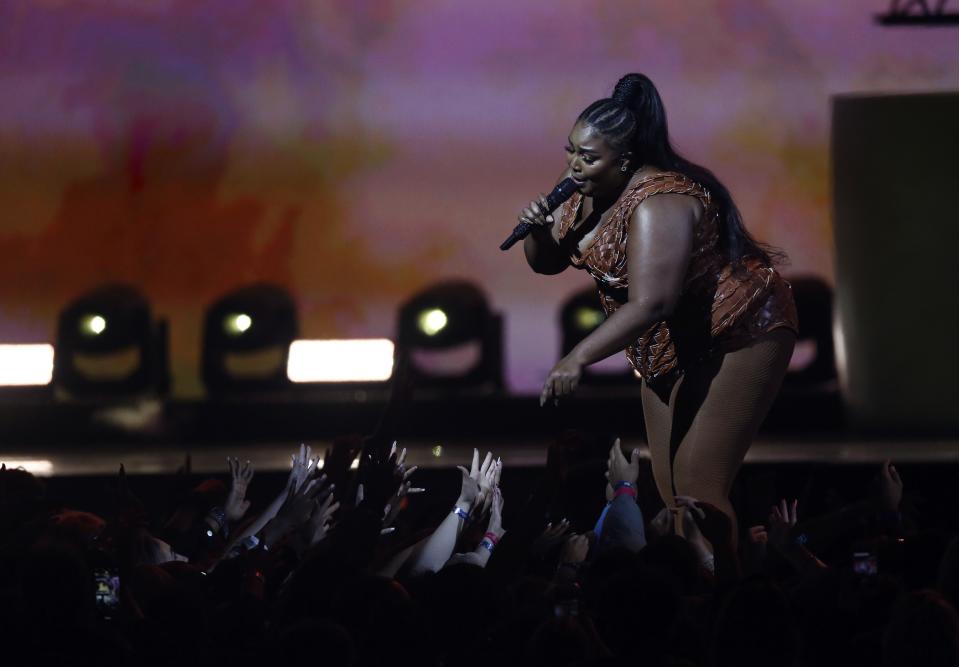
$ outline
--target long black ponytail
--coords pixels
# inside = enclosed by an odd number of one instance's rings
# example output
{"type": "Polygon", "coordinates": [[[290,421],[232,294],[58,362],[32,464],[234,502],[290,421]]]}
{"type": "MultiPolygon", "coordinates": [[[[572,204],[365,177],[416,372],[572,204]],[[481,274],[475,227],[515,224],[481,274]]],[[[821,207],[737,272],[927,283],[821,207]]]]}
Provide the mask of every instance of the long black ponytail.
{"type": "Polygon", "coordinates": [[[650,164],[662,169],[682,173],[706,188],[718,206],[722,228],[720,236],[721,249],[732,264],[739,265],[746,257],[755,257],[770,265],[784,261],[786,257],[782,251],[757,241],[744,226],[741,215],[728,190],[710,170],[687,160],[677,153],[669,139],[666,112],[658,91],[650,79],[642,74],[632,73],[624,76],[617,82],[611,97],[598,100],[587,107],[576,120],[594,127],[614,149],[632,153],[634,164],[650,164]]]}

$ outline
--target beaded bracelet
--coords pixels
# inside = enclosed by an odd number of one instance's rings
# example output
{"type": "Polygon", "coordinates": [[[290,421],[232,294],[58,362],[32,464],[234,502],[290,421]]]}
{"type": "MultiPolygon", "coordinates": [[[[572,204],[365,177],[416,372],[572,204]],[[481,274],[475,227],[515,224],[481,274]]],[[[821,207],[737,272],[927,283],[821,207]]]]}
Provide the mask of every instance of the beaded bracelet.
{"type": "Polygon", "coordinates": [[[480,545],[484,548],[489,552],[492,553],[496,545],[496,543],[485,537],[480,541],[480,545]]]}
{"type": "Polygon", "coordinates": [[[492,532],[486,532],[483,539],[488,539],[494,546],[498,544],[500,538],[496,534],[492,532]]]}
{"type": "Polygon", "coordinates": [[[454,506],[452,513],[457,515],[460,518],[466,522],[469,518],[469,512],[458,507],[454,506]]]}

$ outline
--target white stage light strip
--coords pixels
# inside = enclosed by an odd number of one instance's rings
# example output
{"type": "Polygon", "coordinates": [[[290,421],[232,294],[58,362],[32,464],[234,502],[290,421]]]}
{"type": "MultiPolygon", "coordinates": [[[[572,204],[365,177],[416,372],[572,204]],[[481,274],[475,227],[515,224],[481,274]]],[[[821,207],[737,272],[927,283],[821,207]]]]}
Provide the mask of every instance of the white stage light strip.
{"type": "Polygon", "coordinates": [[[296,383],[315,382],[371,382],[388,380],[392,374],[394,359],[394,343],[387,339],[354,339],[350,340],[296,340],[290,345],[287,371],[289,380],[296,383]]]}
{"type": "Polygon", "coordinates": [[[54,347],[49,344],[0,344],[0,386],[41,386],[48,385],[52,381],[54,357],[54,347]]]}
{"type": "Polygon", "coordinates": [[[54,471],[54,466],[52,461],[43,459],[18,459],[0,458],[0,463],[4,464],[8,470],[21,468],[26,471],[38,476],[51,476],[54,471]]]}

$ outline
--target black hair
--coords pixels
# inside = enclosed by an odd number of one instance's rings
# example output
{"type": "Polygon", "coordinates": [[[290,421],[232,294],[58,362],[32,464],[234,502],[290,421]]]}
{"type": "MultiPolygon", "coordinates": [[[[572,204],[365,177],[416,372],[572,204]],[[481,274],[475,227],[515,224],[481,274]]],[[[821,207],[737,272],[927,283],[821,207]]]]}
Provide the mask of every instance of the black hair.
{"type": "Polygon", "coordinates": [[[757,241],[744,226],[740,213],[728,190],[711,171],[684,158],[673,147],[669,139],[666,112],[659,93],[650,79],[643,74],[631,73],[622,77],[617,83],[611,96],[593,102],[581,113],[577,120],[590,126],[600,133],[613,148],[632,155],[634,164],[650,164],[659,168],[684,174],[707,189],[718,206],[721,226],[720,241],[722,251],[732,263],[739,265],[746,257],[755,257],[770,265],[784,261],[786,257],[782,251],[757,241]]]}

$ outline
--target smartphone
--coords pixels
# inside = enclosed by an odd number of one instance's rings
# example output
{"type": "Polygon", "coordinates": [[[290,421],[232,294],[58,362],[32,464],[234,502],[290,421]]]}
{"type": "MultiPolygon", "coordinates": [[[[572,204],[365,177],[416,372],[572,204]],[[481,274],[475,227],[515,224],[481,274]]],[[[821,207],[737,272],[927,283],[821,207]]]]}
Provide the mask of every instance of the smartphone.
{"type": "Polygon", "coordinates": [[[95,590],[95,599],[97,608],[103,617],[109,619],[116,613],[119,607],[120,579],[119,575],[115,569],[107,568],[99,568],[94,570],[95,590]]]}
{"type": "Polygon", "coordinates": [[[878,574],[878,562],[876,554],[870,551],[858,551],[853,553],[853,570],[855,574],[868,576],[872,576],[878,574]]]}

